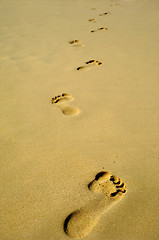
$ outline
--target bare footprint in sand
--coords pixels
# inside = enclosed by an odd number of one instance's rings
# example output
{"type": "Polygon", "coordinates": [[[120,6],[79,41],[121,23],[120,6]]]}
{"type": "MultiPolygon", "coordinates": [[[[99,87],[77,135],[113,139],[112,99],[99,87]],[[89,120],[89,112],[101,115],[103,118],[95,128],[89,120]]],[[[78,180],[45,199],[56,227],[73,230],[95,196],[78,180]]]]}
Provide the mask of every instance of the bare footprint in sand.
{"type": "Polygon", "coordinates": [[[85,45],[79,40],[73,40],[69,42],[70,44],[76,47],[84,47],[85,45]]]}
{"type": "Polygon", "coordinates": [[[102,62],[97,60],[96,60],[92,59],[94,60],[90,60],[86,62],[85,61],[86,66],[84,65],[77,68],[78,72],[80,70],[86,70],[91,69],[89,68],[93,65],[97,66],[102,64],[102,62]]]}
{"type": "Polygon", "coordinates": [[[110,14],[110,12],[106,12],[99,14],[99,16],[104,16],[110,14]]]}
{"type": "Polygon", "coordinates": [[[96,19],[92,18],[93,19],[89,19],[88,21],[94,23],[98,22],[97,21],[96,19]]]}
{"type": "Polygon", "coordinates": [[[111,175],[109,172],[106,172],[102,171],[104,172],[99,172],[95,177],[93,181],[91,181],[88,185],[89,190],[94,192],[95,194],[95,199],[94,199],[90,202],[89,202],[83,207],[73,212],[65,219],[64,226],[64,231],[69,237],[74,238],[80,238],[84,237],[90,233],[99,220],[102,214],[106,211],[121,199],[123,195],[126,191],[126,187],[122,180],[116,176],[111,175]]]}
{"type": "Polygon", "coordinates": [[[77,115],[78,115],[80,111],[77,107],[69,106],[67,103],[73,100],[72,96],[70,94],[64,93],[61,95],[59,95],[52,98],[51,103],[55,105],[66,115],[72,116],[77,115]]]}
{"type": "Polygon", "coordinates": [[[102,30],[108,30],[108,28],[103,27],[93,30],[91,30],[91,34],[92,33],[102,30]]]}

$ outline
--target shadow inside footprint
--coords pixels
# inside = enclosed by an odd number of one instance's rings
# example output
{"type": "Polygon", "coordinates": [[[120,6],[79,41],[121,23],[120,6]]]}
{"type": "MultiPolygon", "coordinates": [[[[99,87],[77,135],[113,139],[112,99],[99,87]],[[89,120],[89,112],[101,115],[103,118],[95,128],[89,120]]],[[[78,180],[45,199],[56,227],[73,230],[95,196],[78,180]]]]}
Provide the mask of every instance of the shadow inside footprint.
{"type": "Polygon", "coordinates": [[[71,218],[74,214],[75,213],[71,213],[70,215],[67,215],[69,216],[65,219],[64,224],[63,228],[64,226],[64,231],[67,235],[68,234],[67,231],[68,224],[71,218]]]}

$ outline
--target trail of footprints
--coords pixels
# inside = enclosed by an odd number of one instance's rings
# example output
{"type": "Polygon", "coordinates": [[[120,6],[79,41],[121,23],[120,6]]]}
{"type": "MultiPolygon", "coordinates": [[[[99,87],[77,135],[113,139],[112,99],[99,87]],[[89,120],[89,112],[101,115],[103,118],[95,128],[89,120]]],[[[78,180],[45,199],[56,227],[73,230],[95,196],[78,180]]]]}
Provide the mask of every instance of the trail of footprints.
{"type": "MultiPolygon", "coordinates": [[[[88,20],[89,22],[96,23],[98,22],[97,19],[93,18],[92,18],[88,20]]],[[[110,12],[106,12],[99,14],[99,16],[104,16],[110,14],[110,12]]]]}
{"type": "MultiPolygon", "coordinates": [[[[90,60],[86,62],[85,61],[85,65],[80,66],[75,69],[78,70],[86,70],[90,69],[90,66],[98,66],[102,64],[102,62],[97,60],[90,60]]],[[[77,47],[81,47],[85,46],[82,42],[82,41],[76,39],[74,40],[69,41],[69,45],[70,44],[73,46],[77,47]]],[[[101,31],[108,30],[108,28],[104,27],[99,27],[99,28],[92,30],[91,29],[91,33],[98,32],[96,31],[101,31]]],[[[97,23],[97,20],[95,18],[91,18],[87,20],[92,23],[97,23]]],[[[110,14],[110,12],[103,12],[105,13],[100,13],[99,16],[104,16],[110,14]]],[[[97,9],[95,8],[93,8],[90,10],[97,11],[97,9]]]]}
{"type": "MultiPolygon", "coordinates": [[[[69,101],[72,101],[73,99],[71,95],[64,93],[61,95],[59,95],[52,98],[51,103],[56,106],[66,115],[72,116],[77,115],[80,111],[78,108],[70,106],[66,103],[69,101]]],[[[102,62],[97,60],[92,59],[88,61],[84,63],[85,64],[76,68],[77,71],[86,70],[90,69],[93,66],[98,66],[102,65],[102,62]]],[[[69,41],[69,44],[75,47],[82,47],[86,46],[81,42],[83,41],[77,39],[69,41]]],[[[91,34],[92,33],[99,31],[108,30],[108,28],[102,27],[98,28],[94,30],[91,30],[91,34]]],[[[94,23],[95,23],[98,21],[94,18],[92,18],[87,21],[94,23]]],[[[109,12],[103,12],[105,13],[100,13],[99,16],[104,16],[109,14],[109,12]]],[[[97,11],[97,9],[95,8],[90,9],[93,11],[97,11]]]]}
{"type": "MultiPolygon", "coordinates": [[[[106,211],[121,199],[126,192],[126,185],[119,177],[112,175],[108,172],[103,171],[98,173],[95,177],[88,185],[88,189],[93,193],[94,193],[94,197],[91,202],[87,202],[84,206],[78,209],[67,216],[64,222],[64,232],[71,238],[77,239],[82,238],[89,234],[95,226],[104,212],[106,211]]],[[[51,99],[51,103],[62,111],[62,113],[69,116],[73,116],[78,115],[80,111],[79,108],[70,105],[70,102],[73,101],[73,97],[67,93],[63,93],[56,96],[51,99]]],[[[84,70],[88,69],[93,66],[98,66],[102,65],[102,61],[92,59],[84,63],[85,64],[76,68],[77,71],[84,70]]],[[[72,40],[68,43],[75,47],[83,47],[84,45],[81,40],[72,40]]],[[[108,28],[102,27],[90,31],[92,33],[104,30],[108,30],[108,28]]],[[[99,13],[100,17],[110,14],[110,12],[99,13]]],[[[97,20],[94,18],[87,20],[92,23],[97,23],[97,20]]],[[[97,8],[92,8],[91,11],[97,11],[97,8]]],[[[115,4],[116,6],[121,4],[115,4]]]]}
{"type": "MultiPolygon", "coordinates": [[[[94,30],[91,30],[91,34],[92,33],[103,30],[108,30],[108,28],[106,27],[101,27],[94,30]]],[[[105,13],[100,13],[99,16],[104,16],[110,14],[110,12],[103,12],[105,13]]],[[[94,18],[90,19],[87,21],[95,23],[99,22],[95,19],[94,18]]]]}
{"type": "Polygon", "coordinates": [[[124,182],[118,177],[110,174],[110,172],[102,171],[97,174],[93,180],[88,185],[88,189],[93,192],[94,192],[95,196],[95,198],[93,198],[91,202],[87,202],[86,205],[73,212],[65,219],[64,224],[64,232],[70,237],[76,239],[84,237],[90,233],[95,225],[96,225],[103,213],[106,211],[121,199],[126,192],[126,186],[124,182]]]}

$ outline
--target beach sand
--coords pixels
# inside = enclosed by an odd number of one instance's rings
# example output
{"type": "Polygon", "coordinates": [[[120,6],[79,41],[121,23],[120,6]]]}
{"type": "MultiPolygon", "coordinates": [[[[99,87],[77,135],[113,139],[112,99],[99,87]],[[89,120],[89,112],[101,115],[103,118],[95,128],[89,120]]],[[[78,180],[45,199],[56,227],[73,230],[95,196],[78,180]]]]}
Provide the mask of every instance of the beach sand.
{"type": "Polygon", "coordinates": [[[82,231],[86,240],[155,240],[159,239],[158,216],[158,209],[159,123],[159,96],[158,92],[159,60],[159,2],[155,0],[79,0],[44,0],[1,0],[0,11],[0,73],[1,77],[0,112],[0,135],[0,204],[1,208],[0,225],[0,240],[70,240],[74,233],[78,237],[82,231]],[[95,175],[103,171],[120,177],[126,185],[127,190],[113,206],[108,208],[107,202],[111,201],[110,197],[116,186],[110,184],[110,178],[103,183],[104,194],[100,192],[96,184],[93,190],[88,188],[88,184],[94,181],[97,185],[100,179],[95,181],[95,175]],[[67,217],[76,211],[80,211],[70,222],[76,229],[77,218],[83,224],[78,233],[71,229],[64,229],[64,223],[67,217]],[[89,223],[95,226],[87,232],[82,230],[88,225],[87,217],[91,219],[89,223]],[[101,212],[106,209],[97,222],[93,223],[97,211],[101,212]],[[54,97],[66,92],[68,97],[59,97],[56,103],[54,97]]]}

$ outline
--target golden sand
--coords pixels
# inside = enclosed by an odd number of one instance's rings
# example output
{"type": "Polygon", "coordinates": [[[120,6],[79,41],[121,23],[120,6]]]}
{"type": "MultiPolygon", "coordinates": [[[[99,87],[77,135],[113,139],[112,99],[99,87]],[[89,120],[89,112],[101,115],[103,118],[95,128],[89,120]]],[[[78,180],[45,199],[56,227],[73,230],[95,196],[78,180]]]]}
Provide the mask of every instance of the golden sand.
{"type": "Polygon", "coordinates": [[[159,2],[155,0],[150,1],[146,0],[82,0],[78,1],[70,0],[31,0],[2,0],[0,6],[0,64],[1,84],[0,105],[1,113],[0,162],[0,204],[1,208],[0,225],[0,240],[66,240],[70,238],[85,236],[84,240],[117,240],[121,239],[136,240],[157,240],[159,233],[157,221],[158,217],[158,166],[159,126],[158,122],[159,110],[158,78],[159,72],[158,36],[159,22],[159,2]],[[65,219],[73,213],[73,217],[70,221],[64,230],[65,219]],[[111,171],[112,176],[104,175],[99,177],[98,173],[111,171]],[[112,199],[117,200],[120,192],[121,200],[112,205],[112,199]],[[128,191],[124,194],[126,185],[128,191]]]}

